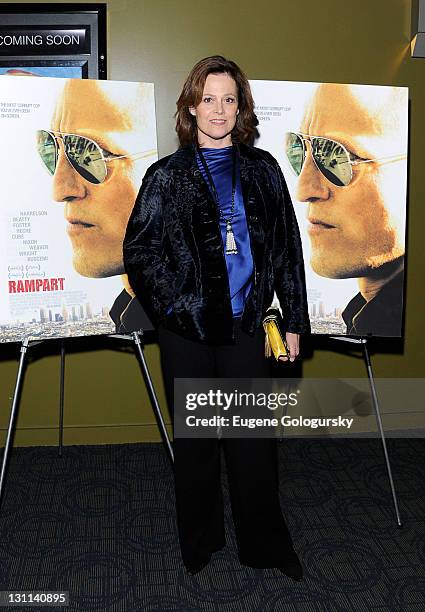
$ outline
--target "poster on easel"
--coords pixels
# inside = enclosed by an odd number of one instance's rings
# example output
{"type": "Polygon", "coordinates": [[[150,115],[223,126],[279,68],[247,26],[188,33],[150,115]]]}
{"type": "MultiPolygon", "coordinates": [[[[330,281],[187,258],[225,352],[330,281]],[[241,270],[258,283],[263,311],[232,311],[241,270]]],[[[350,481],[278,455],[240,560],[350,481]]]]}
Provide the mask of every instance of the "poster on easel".
{"type": "Polygon", "coordinates": [[[26,78],[2,75],[0,79],[0,165],[3,171],[0,186],[0,342],[22,342],[25,338],[29,340],[114,333],[117,327],[116,320],[132,308],[134,299],[125,278],[122,257],[122,243],[128,219],[144,174],[157,157],[156,127],[153,84],[47,77],[26,78]]]}
{"type": "Polygon", "coordinates": [[[402,87],[279,81],[251,81],[260,136],[255,145],[272,153],[282,168],[297,217],[303,246],[310,319],[313,333],[330,335],[401,337],[403,330],[407,163],[408,123],[408,88],[402,87]]]}

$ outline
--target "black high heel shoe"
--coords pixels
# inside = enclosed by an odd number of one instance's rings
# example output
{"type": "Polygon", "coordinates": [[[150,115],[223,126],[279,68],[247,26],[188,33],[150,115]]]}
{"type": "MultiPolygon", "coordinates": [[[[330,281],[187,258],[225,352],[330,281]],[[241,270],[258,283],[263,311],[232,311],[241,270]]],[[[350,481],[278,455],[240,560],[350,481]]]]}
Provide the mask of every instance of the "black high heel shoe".
{"type": "Polygon", "coordinates": [[[189,568],[189,567],[186,568],[189,575],[193,576],[197,574],[205,568],[209,563],[211,559],[211,557],[206,561],[202,562],[195,566],[189,568]]]}
{"type": "Polygon", "coordinates": [[[293,549],[284,563],[277,569],[295,581],[301,581],[303,578],[303,569],[299,559],[297,555],[293,549]]]}
{"type": "Polygon", "coordinates": [[[208,559],[192,567],[186,567],[188,574],[192,575],[196,575],[197,574],[208,565],[211,560],[213,554],[223,549],[225,545],[225,541],[223,543],[219,545],[211,551],[211,553],[208,559]]]}

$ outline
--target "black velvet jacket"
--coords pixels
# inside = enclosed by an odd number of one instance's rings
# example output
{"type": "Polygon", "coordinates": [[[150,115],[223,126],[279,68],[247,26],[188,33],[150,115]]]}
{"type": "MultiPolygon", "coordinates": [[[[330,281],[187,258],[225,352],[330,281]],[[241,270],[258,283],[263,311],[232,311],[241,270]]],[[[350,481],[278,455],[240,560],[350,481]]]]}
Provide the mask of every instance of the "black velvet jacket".
{"type": "MultiPolygon", "coordinates": [[[[187,338],[214,344],[232,343],[234,336],[229,286],[217,206],[198,168],[195,147],[185,147],[153,164],[146,173],[128,224],[123,246],[125,268],[134,292],[152,320],[161,322],[169,329],[187,338]]],[[[309,324],[301,243],[295,215],[285,181],[277,161],[267,151],[239,144],[238,149],[242,190],[254,264],[253,284],[242,315],[242,328],[251,335],[261,324],[265,311],[272,301],[275,290],[280,303],[286,330],[298,333],[309,332],[309,324]]]]}

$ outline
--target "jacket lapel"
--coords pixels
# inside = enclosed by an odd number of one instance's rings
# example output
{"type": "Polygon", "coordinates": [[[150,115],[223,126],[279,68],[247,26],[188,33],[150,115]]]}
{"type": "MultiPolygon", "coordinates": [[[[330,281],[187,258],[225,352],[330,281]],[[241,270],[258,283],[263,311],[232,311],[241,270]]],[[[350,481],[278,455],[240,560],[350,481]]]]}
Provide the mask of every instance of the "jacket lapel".
{"type": "Polygon", "coordinates": [[[253,161],[248,158],[244,153],[244,149],[238,146],[239,153],[240,169],[240,175],[243,198],[245,205],[245,209],[249,203],[249,197],[253,183],[255,166],[253,161]]]}
{"type": "Polygon", "coordinates": [[[252,252],[255,262],[259,261],[262,255],[264,240],[264,223],[266,215],[261,197],[257,196],[253,192],[253,187],[256,169],[255,163],[246,153],[244,145],[239,145],[240,163],[240,171],[241,185],[246,216],[250,239],[252,252]]]}

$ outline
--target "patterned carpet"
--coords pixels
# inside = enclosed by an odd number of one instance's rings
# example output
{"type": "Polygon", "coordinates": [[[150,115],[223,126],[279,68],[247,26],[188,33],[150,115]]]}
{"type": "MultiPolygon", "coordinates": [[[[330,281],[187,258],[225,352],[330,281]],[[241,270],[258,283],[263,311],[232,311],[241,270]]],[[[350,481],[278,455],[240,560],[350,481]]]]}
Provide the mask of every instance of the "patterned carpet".
{"type": "MultiPolygon", "coordinates": [[[[157,444],[66,447],[61,459],[55,447],[14,448],[0,515],[0,590],[64,590],[70,593],[70,606],[50,608],[57,610],[132,612],[184,612],[207,611],[234,612],[319,612],[402,611],[423,612],[425,608],[425,537],[424,518],[425,496],[425,439],[390,439],[388,444],[404,527],[397,530],[380,440],[285,440],[279,446],[281,469],[281,502],[298,552],[304,563],[305,577],[301,583],[295,583],[275,570],[256,570],[239,566],[225,480],[227,547],[214,555],[211,564],[194,578],[186,574],[181,562],[176,531],[172,471],[162,446],[157,444]]],[[[26,610],[43,610],[47,608],[32,606],[26,610]]]]}

